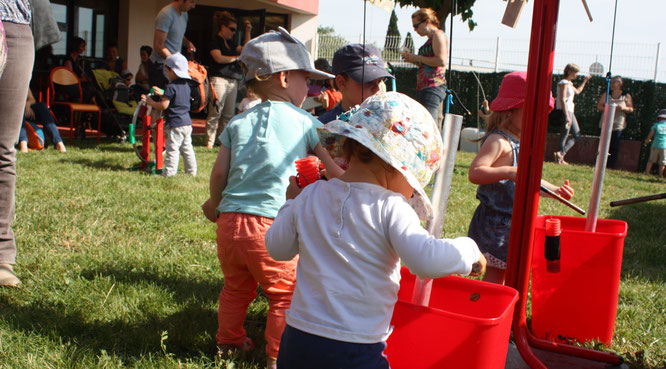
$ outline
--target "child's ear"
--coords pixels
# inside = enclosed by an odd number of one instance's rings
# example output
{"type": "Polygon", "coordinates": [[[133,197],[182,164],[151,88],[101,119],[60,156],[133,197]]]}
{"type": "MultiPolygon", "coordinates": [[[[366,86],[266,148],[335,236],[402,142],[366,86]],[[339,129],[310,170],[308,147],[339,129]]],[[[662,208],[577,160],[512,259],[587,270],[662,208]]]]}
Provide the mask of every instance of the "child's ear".
{"type": "Polygon", "coordinates": [[[337,85],[338,89],[342,89],[346,87],[346,80],[344,76],[340,74],[337,74],[335,78],[335,84],[337,85]]]}
{"type": "Polygon", "coordinates": [[[288,71],[281,71],[277,77],[278,77],[280,86],[283,88],[287,88],[289,82],[288,79],[288,71]]]}

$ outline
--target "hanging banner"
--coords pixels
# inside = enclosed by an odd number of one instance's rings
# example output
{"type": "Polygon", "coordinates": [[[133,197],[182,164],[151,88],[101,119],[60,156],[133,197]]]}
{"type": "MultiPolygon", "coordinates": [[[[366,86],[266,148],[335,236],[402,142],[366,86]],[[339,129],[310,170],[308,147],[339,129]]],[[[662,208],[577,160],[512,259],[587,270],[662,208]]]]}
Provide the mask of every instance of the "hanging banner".
{"type": "Polygon", "coordinates": [[[395,2],[394,0],[367,0],[369,3],[373,5],[390,13],[393,10],[395,2]]]}

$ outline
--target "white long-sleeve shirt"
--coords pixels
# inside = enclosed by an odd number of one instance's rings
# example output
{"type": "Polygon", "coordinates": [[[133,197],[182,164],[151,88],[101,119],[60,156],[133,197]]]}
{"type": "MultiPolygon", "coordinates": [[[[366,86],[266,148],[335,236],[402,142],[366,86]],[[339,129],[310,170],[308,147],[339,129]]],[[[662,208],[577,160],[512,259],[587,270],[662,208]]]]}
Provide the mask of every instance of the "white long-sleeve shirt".
{"type": "Polygon", "coordinates": [[[286,319],[290,326],[312,334],[346,342],[373,343],[385,341],[391,333],[390,322],[399,287],[400,275],[400,258],[413,273],[423,277],[434,278],[452,274],[469,274],[472,266],[481,255],[474,241],[466,237],[454,239],[434,239],[421,225],[417,215],[401,195],[379,186],[367,183],[349,183],[334,179],[329,181],[318,181],[306,187],[296,199],[287,201],[278,214],[266,235],[266,245],[269,253],[275,260],[290,260],[299,253],[296,289],[286,319]]]}

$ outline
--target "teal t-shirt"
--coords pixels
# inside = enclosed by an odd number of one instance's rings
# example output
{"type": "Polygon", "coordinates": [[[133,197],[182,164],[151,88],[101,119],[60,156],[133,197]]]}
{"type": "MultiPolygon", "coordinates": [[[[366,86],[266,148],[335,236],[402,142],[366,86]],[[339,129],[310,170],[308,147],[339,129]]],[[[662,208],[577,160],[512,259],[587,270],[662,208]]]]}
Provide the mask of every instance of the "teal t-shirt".
{"type": "Polygon", "coordinates": [[[651,129],[655,131],[654,137],[653,138],[652,147],[662,149],[666,149],[666,120],[660,121],[655,123],[651,129]]]}
{"type": "Polygon", "coordinates": [[[307,156],[308,150],[313,149],[319,142],[316,128],[322,125],[317,119],[288,102],[266,101],[232,119],[219,137],[221,143],[231,151],[230,167],[226,187],[223,192],[223,198],[216,210],[222,213],[229,212],[238,212],[274,218],[280,208],[286,201],[285,192],[289,182],[289,177],[296,174],[294,161],[307,156]]]}

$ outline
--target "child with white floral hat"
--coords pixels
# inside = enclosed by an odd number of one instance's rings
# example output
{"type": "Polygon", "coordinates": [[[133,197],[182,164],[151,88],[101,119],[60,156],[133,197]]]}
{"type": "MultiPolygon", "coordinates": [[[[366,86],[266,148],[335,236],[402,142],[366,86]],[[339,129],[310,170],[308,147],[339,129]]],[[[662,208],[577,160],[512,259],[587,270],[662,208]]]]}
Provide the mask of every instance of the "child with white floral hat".
{"type": "Polygon", "coordinates": [[[470,274],[475,263],[474,275],[481,274],[486,262],[471,238],[438,239],[430,235],[421,225],[419,216],[407,201],[413,197],[424,218],[431,212],[431,204],[423,189],[440,163],[442,152],[442,138],[432,117],[422,105],[400,93],[391,92],[370,97],[354,113],[319,128],[321,135],[338,135],[344,138],[342,150],[349,164],[347,171],[338,178],[309,185],[295,198],[284,203],[266,236],[266,247],[275,260],[289,260],[298,254],[297,283],[291,306],[286,315],[287,325],[283,334],[278,359],[278,368],[336,368],[343,367],[388,368],[388,363],[382,353],[391,331],[390,322],[399,287],[401,261],[414,273],[422,277],[433,278],[451,274],[470,274]]]}

